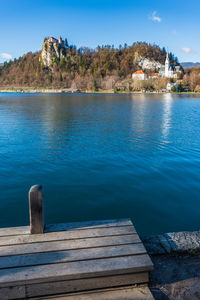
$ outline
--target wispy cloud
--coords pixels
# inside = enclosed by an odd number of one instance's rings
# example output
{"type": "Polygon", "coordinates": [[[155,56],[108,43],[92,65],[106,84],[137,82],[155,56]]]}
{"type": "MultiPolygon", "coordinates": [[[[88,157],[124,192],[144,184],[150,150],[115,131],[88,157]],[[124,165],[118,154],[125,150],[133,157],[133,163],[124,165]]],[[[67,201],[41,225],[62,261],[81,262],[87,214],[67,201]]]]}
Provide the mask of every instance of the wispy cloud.
{"type": "Polygon", "coordinates": [[[151,19],[152,21],[160,23],[162,20],[157,14],[157,11],[154,11],[150,17],[150,21],[151,19]]]}
{"type": "Polygon", "coordinates": [[[190,48],[184,47],[186,48],[182,48],[182,51],[186,53],[190,53],[194,51],[190,48]]]}
{"type": "Polygon", "coordinates": [[[8,53],[0,53],[0,57],[4,60],[11,60],[12,59],[12,55],[8,53]]]}

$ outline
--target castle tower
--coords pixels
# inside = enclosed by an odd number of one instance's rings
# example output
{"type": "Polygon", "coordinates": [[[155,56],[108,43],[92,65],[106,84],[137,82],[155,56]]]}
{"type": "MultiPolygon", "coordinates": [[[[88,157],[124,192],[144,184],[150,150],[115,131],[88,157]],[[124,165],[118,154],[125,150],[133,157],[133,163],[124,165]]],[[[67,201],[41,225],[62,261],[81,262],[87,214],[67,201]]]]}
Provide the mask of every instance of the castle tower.
{"type": "Polygon", "coordinates": [[[62,44],[62,39],[60,35],[58,40],[59,44],[62,44]]]}
{"type": "Polygon", "coordinates": [[[168,52],[166,57],[165,64],[165,77],[169,77],[169,70],[170,64],[168,52]]]}

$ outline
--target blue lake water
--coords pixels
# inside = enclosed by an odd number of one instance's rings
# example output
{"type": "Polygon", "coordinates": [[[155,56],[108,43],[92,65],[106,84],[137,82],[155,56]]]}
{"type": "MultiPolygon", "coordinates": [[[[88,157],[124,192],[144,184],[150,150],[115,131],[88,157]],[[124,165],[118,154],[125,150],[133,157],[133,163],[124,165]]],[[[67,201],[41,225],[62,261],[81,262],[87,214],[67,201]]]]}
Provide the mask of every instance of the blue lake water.
{"type": "Polygon", "coordinates": [[[45,213],[45,223],[51,223],[86,220],[122,218],[130,217],[133,221],[140,234],[155,234],[163,232],[200,229],[200,97],[183,95],[136,95],[94,94],[86,95],[82,94],[72,95],[59,94],[55,95],[7,94],[0,94],[0,227],[24,225],[29,223],[28,206],[28,191],[31,185],[38,183],[42,184],[44,189],[45,213]]]}

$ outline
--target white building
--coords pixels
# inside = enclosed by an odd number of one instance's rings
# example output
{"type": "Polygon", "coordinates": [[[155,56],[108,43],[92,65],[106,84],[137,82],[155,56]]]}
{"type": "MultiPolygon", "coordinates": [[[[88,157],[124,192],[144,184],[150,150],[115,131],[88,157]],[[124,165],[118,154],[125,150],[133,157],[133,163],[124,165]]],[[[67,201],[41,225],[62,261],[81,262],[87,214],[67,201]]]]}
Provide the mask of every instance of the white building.
{"type": "Polygon", "coordinates": [[[49,37],[48,40],[48,42],[52,43],[56,43],[57,45],[58,41],[57,39],[53,37],[49,37]]]}
{"type": "Polygon", "coordinates": [[[170,71],[170,63],[168,53],[167,54],[165,62],[165,77],[169,77],[170,74],[171,76],[170,71]]]}
{"type": "Polygon", "coordinates": [[[59,36],[59,39],[57,39],[53,37],[49,37],[48,40],[49,43],[58,44],[62,45],[63,47],[64,45],[64,43],[61,36],[59,36]]]}
{"type": "Polygon", "coordinates": [[[161,77],[172,78],[177,78],[177,73],[181,73],[180,66],[178,66],[170,65],[170,62],[168,53],[167,52],[165,63],[165,65],[162,65],[160,69],[159,74],[161,77]]]}
{"type": "Polygon", "coordinates": [[[178,85],[180,84],[174,83],[168,82],[170,83],[167,83],[166,89],[168,92],[172,92],[171,91],[174,86],[176,89],[180,86],[178,85]]]}
{"type": "Polygon", "coordinates": [[[59,36],[58,42],[59,44],[63,44],[63,41],[61,36],[59,36]]]}
{"type": "Polygon", "coordinates": [[[141,70],[137,71],[132,74],[132,76],[133,81],[135,79],[139,80],[143,80],[147,79],[147,74],[146,74],[141,70]]]}
{"type": "Polygon", "coordinates": [[[153,79],[160,77],[163,78],[170,78],[177,79],[178,75],[178,73],[180,73],[182,72],[180,66],[170,65],[170,61],[168,53],[167,52],[165,63],[164,65],[160,65],[159,73],[153,73],[148,76],[149,75],[145,74],[142,70],[139,70],[132,74],[132,79],[144,80],[148,78],[153,79]]]}

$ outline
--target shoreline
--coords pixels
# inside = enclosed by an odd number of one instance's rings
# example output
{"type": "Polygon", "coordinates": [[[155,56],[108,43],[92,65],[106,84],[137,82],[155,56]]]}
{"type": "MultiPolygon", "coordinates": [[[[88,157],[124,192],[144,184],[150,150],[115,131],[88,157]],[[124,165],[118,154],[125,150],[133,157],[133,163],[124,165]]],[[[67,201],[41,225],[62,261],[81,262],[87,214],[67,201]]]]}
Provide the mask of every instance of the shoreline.
{"type": "Polygon", "coordinates": [[[149,254],[153,255],[170,254],[175,254],[175,253],[179,254],[184,253],[193,254],[200,253],[200,231],[183,231],[181,232],[174,232],[166,233],[158,235],[153,235],[142,238],[142,240],[149,254]]]}
{"type": "Polygon", "coordinates": [[[166,92],[160,91],[155,91],[151,92],[151,91],[146,92],[142,91],[136,91],[132,92],[130,91],[114,92],[114,90],[106,90],[94,91],[90,90],[86,91],[82,91],[77,89],[70,89],[72,88],[66,89],[50,89],[40,88],[42,89],[17,88],[9,89],[11,88],[5,89],[7,88],[0,88],[0,93],[19,93],[38,94],[92,94],[141,94],[171,94],[196,95],[200,95],[200,92],[174,92],[164,91],[166,92]]]}

